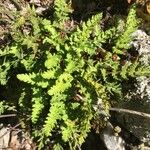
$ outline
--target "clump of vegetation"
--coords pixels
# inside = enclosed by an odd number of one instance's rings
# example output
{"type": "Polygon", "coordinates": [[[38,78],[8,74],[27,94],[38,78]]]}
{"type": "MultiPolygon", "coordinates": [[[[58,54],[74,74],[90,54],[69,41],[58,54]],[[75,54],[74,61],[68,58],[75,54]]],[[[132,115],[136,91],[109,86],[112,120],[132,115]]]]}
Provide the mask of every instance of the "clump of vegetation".
{"type": "MultiPolygon", "coordinates": [[[[71,4],[66,2],[65,0],[54,0],[54,12],[50,20],[37,16],[34,8],[28,7],[27,11],[22,14],[17,15],[12,29],[11,34],[13,41],[8,45],[0,49],[0,83],[3,87],[7,87],[13,83],[13,87],[17,92],[13,93],[10,91],[8,95],[15,94],[17,95],[11,102],[12,95],[6,100],[7,104],[9,99],[11,105],[15,105],[18,112],[28,115],[32,123],[32,134],[36,139],[37,136],[39,145],[38,148],[42,149],[47,142],[51,143],[54,149],[63,149],[63,147],[68,146],[73,150],[82,145],[91,129],[92,123],[95,120],[99,119],[99,109],[94,109],[95,104],[98,107],[100,99],[104,106],[104,110],[108,115],[110,106],[113,101],[118,101],[123,99],[122,94],[122,82],[138,76],[149,75],[150,71],[150,68],[141,65],[137,57],[133,61],[128,55],[130,52],[130,43],[132,40],[131,34],[137,29],[138,23],[136,16],[135,7],[132,7],[129,12],[127,19],[124,23],[120,20],[117,21],[116,25],[104,31],[101,27],[102,14],[100,13],[93,15],[92,17],[78,25],[70,17],[72,13],[71,4]]],[[[5,107],[4,100],[1,104],[1,108],[0,112],[4,112],[5,107]]],[[[105,122],[105,120],[100,121],[105,122]]]]}

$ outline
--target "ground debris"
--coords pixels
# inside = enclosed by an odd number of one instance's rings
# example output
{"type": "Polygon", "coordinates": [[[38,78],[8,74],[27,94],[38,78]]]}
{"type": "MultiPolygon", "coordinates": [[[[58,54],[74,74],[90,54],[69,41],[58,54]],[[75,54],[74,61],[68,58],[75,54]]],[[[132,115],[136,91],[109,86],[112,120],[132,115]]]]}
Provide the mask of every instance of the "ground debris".
{"type": "Polygon", "coordinates": [[[21,149],[28,150],[35,150],[36,148],[35,144],[33,142],[30,138],[28,134],[22,131],[21,129],[17,128],[14,129],[14,128],[10,126],[6,127],[2,125],[1,124],[0,135],[0,150],[6,149],[9,150],[23,150],[21,149]]]}

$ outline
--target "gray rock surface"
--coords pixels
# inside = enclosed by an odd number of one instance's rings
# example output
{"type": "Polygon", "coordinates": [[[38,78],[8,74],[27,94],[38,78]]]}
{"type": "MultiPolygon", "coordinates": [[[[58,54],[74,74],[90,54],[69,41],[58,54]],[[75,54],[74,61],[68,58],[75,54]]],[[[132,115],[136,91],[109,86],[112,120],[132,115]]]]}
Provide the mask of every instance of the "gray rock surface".
{"type": "Polygon", "coordinates": [[[125,142],[120,136],[115,134],[114,128],[110,122],[108,122],[107,125],[103,131],[100,135],[101,140],[103,141],[105,145],[108,150],[125,150],[125,142]]]}
{"type": "MultiPolygon", "coordinates": [[[[133,85],[131,87],[127,93],[127,96],[125,97],[126,101],[120,103],[119,108],[123,108],[133,110],[150,114],[150,77],[140,77],[136,79],[138,83],[134,83],[134,88],[133,89],[133,85]]],[[[148,118],[141,117],[134,114],[133,115],[129,114],[119,113],[118,111],[115,118],[117,123],[118,121],[121,125],[122,126],[131,133],[138,139],[142,142],[149,147],[150,147],[150,119],[148,118]]],[[[137,30],[133,35],[133,36],[135,40],[131,43],[135,48],[138,52],[140,56],[139,60],[140,60],[142,64],[149,66],[150,64],[150,36],[148,36],[145,32],[141,30],[137,30]]],[[[127,84],[133,84],[132,82],[127,84]]]]}

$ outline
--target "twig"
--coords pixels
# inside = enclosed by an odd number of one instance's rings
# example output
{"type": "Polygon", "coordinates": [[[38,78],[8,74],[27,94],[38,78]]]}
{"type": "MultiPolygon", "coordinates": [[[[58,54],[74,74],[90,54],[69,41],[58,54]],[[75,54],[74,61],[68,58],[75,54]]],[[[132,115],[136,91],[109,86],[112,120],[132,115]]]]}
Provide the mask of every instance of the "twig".
{"type": "Polygon", "coordinates": [[[13,117],[17,116],[15,115],[17,114],[8,114],[6,115],[0,115],[0,118],[13,117]]]}
{"type": "Polygon", "coordinates": [[[77,145],[78,149],[81,150],[81,147],[78,143],[77,145]]]}
{"type": "Polygon", "coordinates": [[[7,134],[7,133],[12,131],[16,128],[22,124],[20,123],[19,123],[13,127],[8,129],[4,134],[0,136],[0,139],[7,134]]]}
{"type": "Polygon", "coordinates": [[[84,101],[83,97],[81,95],[77,94],[75,95],[82,101],[84,101]]]}
{"type": "Polygon", "coordinates": [[[145,113],[132,110],[119,108],[110,108],[110,111],[115,111],[119,112],[132,114],[144,117],[145,118],[146,118],[150,119],[150,114],[145,113]]]}
{"type": "MultiPolygon", "coordinates": [[[[10,132],[14,130],[19,126],[21,125],[21,122],[12,127],[7,130],[4,134],[0,136],[0,139],[9,132],[10,132]]],[[[28,117],[30,118],[27,118],[28,121],[31,117],[28,117]]]]}

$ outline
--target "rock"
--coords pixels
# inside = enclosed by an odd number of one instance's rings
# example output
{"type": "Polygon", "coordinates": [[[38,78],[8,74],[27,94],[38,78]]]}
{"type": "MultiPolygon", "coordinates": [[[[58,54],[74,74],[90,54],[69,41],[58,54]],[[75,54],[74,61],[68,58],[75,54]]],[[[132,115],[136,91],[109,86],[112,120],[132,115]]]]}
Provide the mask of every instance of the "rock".
{"type": "MultiPolygon", "coordinates": [[[[135,144],[138,144],[143,143],[148,147],[150,147],[150,119],[141,117],[134,114],[133,115],[129,114],[126,114],[118,112],[119,113],[111,114],[115,116],[114,119],[113,117],[114,122],[118,124],[122,127],[131,134],[129,135],[126,136],[126,139],[131,142],[135,144]],[[132,134],[134,137],[135,141],[133,140],[129,140],[131,139],[130,135],[132,134]]],[[[126,109],[133,110],[150,114],[150,77],[138,77],[136,83],[126,83],[126,85],[130,85],[131,89],[128,89],[127,95],[125,98],[126,100],[120,103],[117,107],[126,109]]],[[[134,39],[135,39],[132,43],[133,47],[137,50],[140,56],[139,55],[139,60],[140,60],[142,64],[149,66],[150,64],[150,36],[148,36],[145,32],[141,30],[137,30],[133,35],[134,39]]]]}
{"type": "Polygon", "coordinates": [[[115,129],[109,121],[107,124],[107,125],[103,131],[100,135],[101,140],[105,143],[106,148],[109,150],[125,150],[125,142],[120,136],[115,134],[115,130],[113,129],[115,129]]]}

